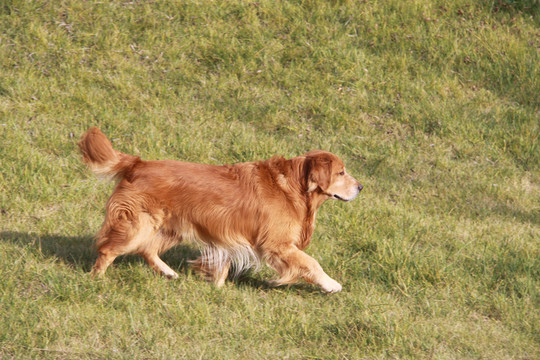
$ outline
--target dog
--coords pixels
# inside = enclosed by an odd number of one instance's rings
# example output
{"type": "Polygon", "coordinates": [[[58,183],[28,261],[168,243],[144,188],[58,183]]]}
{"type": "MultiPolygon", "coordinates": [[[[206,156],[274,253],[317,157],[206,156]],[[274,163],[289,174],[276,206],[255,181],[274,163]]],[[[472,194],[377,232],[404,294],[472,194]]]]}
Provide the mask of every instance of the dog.
{"type": "Polygon", "coordinates": [[[274,285],[292,284],[300,278],[317,285],[325,292],[332,293],[342,291],[342,286],[326,274],[318,262],[303,251],[310,244],[318,208],[329,198],[348,202],[356,197],[364,187],[347,172],[343,163],[337,156],[329,152],[317,150],[289,159],[279,156],[263,161],[241,163],[219,166],[169,160],[145,161],[136,156],[122,153],[114,149],[108,138],[97,128],[90,128],[82,137],[79,146],[84,162],[99,177],[117,180],[117,184],[106,205],[106,218],[96,237],[98,257],[92,271],[94,275],[103,275],[116,257],[126,254],[140,254],[156,272],[175,279],[179,275],[160,259],[160,254],[187,239],[193,239],[202,246],[201,256],[192,262],[196,271],[219,287],[223,285],[231,270],[236,274],[261,263],[266,263],[280,275],[274,285]]]}

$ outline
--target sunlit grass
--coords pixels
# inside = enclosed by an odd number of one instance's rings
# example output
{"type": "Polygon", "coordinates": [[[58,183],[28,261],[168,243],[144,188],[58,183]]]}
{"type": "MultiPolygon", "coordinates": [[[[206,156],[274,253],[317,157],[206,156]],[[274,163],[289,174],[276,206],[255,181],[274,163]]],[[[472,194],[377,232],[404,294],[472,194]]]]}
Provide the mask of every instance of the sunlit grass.
{"type": "Polygon", "coordinates": [[[538,358],[540,226],[539,119],[539,7],[535,1],[377,1],[81,2],[7,1],[0,8],[0,358],[426,358],[538,358]],[[327,202],[320,211],[312,244],[307,250],[345,290],[329,297],[309,284],[273,289],[267,283],[273,272],[250,273],[218,290],[193,274],[186,262],[197,255],[197,249],[184,245],[165,254],[164,259],[182,275],[176,282],[157,277],[138,257],[119,258],[101,281],[87,275],[95,259],[92,238],[102,222],[104,205],[114,185],[95,179],[82,164],[75,145],[81,135],[89,126],[100,126],[119,150],[149,159],[175,159],[216,164],[263,159],[278,154],[291,157],[319,147],[337,153],[366,188],[352,203],[327,202]]]}

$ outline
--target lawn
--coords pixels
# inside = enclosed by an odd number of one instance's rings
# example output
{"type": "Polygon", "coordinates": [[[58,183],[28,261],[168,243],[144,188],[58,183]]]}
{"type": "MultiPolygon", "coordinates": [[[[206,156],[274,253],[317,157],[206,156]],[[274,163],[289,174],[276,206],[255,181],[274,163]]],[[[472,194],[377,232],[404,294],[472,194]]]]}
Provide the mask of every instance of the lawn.
{"type": "Polygon", "coordinates": [[[540,4],[536,0],[322,1],[37,1],[5,0],[0,5],[0,350],[0,358],[103,359],[430,359],[540,359],[540,4]],[[219,289],[199,278],[187,264],[198,255],[198,248],[187,243],[171,250],[162,257],[181,277],[173,281],[156,276],[140,258],[127,255],[116,260],[104,279],[94,279],[88,273],[96,258],[92,240],[104,217],[104,206],[115,184],[96,179],[83,165],[76,145],[82,133],[92,125],[103,129],[118,150],[148,159],[168,159],[219,164],[265,159],[277,154],[291,157],[319,148],[338,154],[365,188],[354,202],[327,201],[319,211],[314,236],[306,252],[318,260],[329,275],[343,285],[343,292],[327,295],[308,283],[275,288],[269,285],[274,273],[267,268],[232,279],[219,289]]]}

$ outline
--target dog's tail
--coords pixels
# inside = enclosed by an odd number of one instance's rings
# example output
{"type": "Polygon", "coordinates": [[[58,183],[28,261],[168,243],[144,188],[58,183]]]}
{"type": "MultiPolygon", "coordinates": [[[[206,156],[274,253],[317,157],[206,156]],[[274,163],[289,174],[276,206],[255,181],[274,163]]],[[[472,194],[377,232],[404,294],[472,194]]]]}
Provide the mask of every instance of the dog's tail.
{"type": "Polygon", "coordinates": [[[96,175],[107,179],[122,178],[127,170],[132,168],[136,163],[140,161],[139,157],[122,153],[114,149],[108,138],[96,127],[92,127],[83,135],[78,145],[83,156],[83,160],[96,175]]]}

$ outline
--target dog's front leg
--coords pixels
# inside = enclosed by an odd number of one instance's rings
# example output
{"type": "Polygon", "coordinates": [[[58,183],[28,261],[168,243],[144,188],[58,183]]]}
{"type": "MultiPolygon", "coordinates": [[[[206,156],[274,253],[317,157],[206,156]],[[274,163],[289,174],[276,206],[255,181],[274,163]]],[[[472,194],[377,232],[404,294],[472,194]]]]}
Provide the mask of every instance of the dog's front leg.
{"type": "Polygon", "coordinates": [[[289,284],[294,282],[299,276],[307,281],[315,284],[321,287],[324,292],[333,293],[341,291],[342,287],[339,283],[328,276],[317,261],[299,249],[295,247],[273,255],[268,260],[269,264],[278,271],[280,277],[276,282],[277,285],[289,284]]]}

